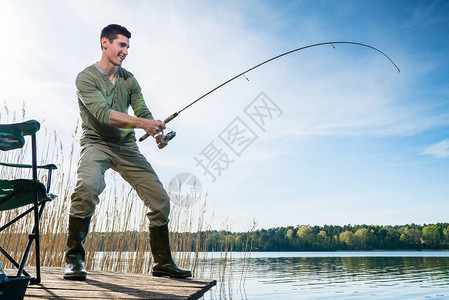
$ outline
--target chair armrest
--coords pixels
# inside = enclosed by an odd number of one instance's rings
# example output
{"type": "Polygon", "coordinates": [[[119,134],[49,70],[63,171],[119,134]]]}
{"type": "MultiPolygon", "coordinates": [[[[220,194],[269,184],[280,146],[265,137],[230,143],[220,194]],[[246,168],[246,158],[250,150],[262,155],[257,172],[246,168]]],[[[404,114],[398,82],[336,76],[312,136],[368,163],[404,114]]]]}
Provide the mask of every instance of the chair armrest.
{"type": "MultiPolygon", "coordinates": [[[[0,165],[11,167],[20,168],[32,168],[32,165],[27,164],[23,164],[5,163],[1,163],[0,161],[0,165]]],[[[46,164],[48,165],[37,166],[37,168],[41,169],[45,169],[50,170],[57,169],[57,166],[53,164],[46,164]]]]}

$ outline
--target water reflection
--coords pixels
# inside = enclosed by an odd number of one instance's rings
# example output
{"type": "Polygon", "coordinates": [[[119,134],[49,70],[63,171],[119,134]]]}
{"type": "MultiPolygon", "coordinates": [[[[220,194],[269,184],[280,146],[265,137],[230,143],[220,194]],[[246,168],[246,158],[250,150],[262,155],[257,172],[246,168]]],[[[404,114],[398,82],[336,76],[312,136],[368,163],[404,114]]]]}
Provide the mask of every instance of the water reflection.
{"type": "Polygon", "coordinates": [[[449,257],[444,256],[420,257],[390,257],[386,256],[368,257],[335,256],[331,257],[254,257],[246,261],[240,258],[234,258],[227,270],[211,270],[210,274],[204,274],[205,277],[222,278],[217,287],[204,297],[207,299],[352,299],[426,299],[435,297],[449,299],[449,257]]]}

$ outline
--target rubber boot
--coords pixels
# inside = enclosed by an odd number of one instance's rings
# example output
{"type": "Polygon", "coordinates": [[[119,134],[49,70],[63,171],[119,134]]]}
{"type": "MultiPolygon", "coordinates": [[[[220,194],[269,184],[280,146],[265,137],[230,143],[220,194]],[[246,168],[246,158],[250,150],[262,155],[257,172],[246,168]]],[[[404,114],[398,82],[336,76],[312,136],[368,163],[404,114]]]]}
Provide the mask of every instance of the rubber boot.
{"type": "Polygon", "coordinates": [[[155,263],[153,266],[152,275],[155,276],[168,276],[178,278],[184,278],[192,276],[191,271],[182,269],[177,266],[174,262],[172,258],[169,243],[169,238],[168,225],[157,227],[150,227],[150,244],[152,253],[155,263]]]}
{"type": "Polygon", "coordinates": [[[69,217],[69,223],[67,245],[67,250],[65,256],[65,268],[64,279],[71,280],[75,280],[82,281],[86,279],[87,273],[85,267],[85,251],[83,245],[86,239],[88,232],[91,217],[83,219],[81,218],[69,217]]]}

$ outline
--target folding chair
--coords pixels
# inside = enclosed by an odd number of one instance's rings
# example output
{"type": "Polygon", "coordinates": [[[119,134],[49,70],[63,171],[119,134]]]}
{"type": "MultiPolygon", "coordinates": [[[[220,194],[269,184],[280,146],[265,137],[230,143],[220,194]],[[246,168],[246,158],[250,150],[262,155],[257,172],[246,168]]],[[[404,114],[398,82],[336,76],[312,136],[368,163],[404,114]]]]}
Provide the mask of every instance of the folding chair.
{"type": "MultiPolygon", "coordinates": [[[[52,171],[57,168],[54,164],[50,164],[42,166],[37,166],[36,141],[36,133],[40,128],[40,123],[34,120],[12,124],[0,124],[0,151],[7,151],[22,148],[25,143],[24,136],[31,135],[32,161],[31,165],[0,162],[2,168],[6,167],[21,168],[28,168],[32,169],[32,179],[0,180],[0,211],[12,210],[24,206],[29,206],[18,212],[15,218],[0,227],[0,233],[7,228],[16,222],[29,214],[34,213],[34,227],[31,234],[29,234],[27,245],[19,264],[0,244],[0,252],[18,269],[16,277],[26,276],[30,277],[30,284],[35,284],[40,283],[41,279],[40,272],[40,246],[39,221],[44,209],[46,202],[53,200],[56,196],[49,194],[52,171]],[[24,268],[34,240],[35,247],[36,269],[36,277],[32,277],[24,268]],[[37,179],[37,169],[48,169],[48,174],[46,186],[37,179]]],[[[18,249],[9,249],[10,252],[19,252],[18,249]]]]}

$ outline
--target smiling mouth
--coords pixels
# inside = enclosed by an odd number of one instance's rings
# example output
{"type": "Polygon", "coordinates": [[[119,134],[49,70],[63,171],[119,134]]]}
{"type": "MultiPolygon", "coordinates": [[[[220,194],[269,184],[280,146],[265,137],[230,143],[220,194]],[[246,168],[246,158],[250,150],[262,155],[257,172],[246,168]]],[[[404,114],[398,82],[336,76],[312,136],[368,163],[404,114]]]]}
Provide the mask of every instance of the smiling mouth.
{"type": "Polygon", "coordinates": [[[119,55],[119,57],[123,60],[124,60],[126,56],[124,55],[119,55]]]}

